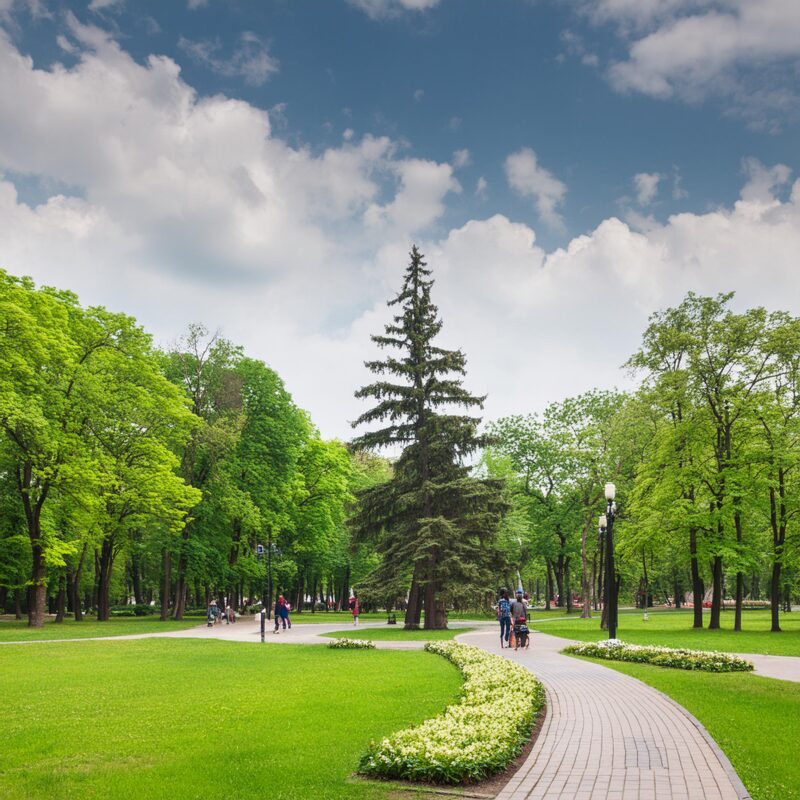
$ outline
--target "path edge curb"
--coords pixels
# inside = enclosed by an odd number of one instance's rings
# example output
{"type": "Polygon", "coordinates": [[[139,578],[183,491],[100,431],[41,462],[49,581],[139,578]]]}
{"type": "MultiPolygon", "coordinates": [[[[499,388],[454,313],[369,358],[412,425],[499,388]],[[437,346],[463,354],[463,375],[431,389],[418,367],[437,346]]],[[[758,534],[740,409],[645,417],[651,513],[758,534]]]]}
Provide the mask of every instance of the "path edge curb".
{"type": "Polygon", "coordinates": [[[740,800],[753,800],[740,777],[727,756],[702,723],[686,708],[668,695],[643,681],[638,678],[634,678],[648,687],[661,696],[688,719],[710,746],[737,793],[740,800]]]}

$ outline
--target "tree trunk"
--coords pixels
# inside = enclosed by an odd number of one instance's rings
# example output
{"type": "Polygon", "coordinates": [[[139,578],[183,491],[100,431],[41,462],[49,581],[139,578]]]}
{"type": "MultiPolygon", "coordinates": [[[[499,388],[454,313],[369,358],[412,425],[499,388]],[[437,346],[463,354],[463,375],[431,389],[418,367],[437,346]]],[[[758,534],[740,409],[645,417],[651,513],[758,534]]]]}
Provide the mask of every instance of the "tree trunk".
{"type": "Polygon", "coordinates": [[[135,605],[139,605],[144,604],[144,598],[141,586],[141,570],[140,557],[135,553],[131,553],[131,580],[135,605]]]}
{"type": "MultiPolygon", "coordinates": [[[[741,631],[742,627],[742,617],[743,589],[744,577],[740,569],[736,574],[735,614],[734,631],[741,631]]],[[[734,514],[734,522],[739,555],[741,558],[741,547],[743,540],[742,524],[740,511],[737,509],[734,514]]]]}
{"type": "Polygon", "coordinates": [[[32,544],[32,561],[31,584],[28,593],[28,626],[39,628],[44,625],[46,602],[46,569],[40,535],[37,535],[32,544]]]}
{"type": "Polygon", "coordinates": [[[416,575],[416,568],[409,593],[408,606],[406,611],[404,629],[418,629],[420,625],[421,615],[421,603],[422,599],[419,584],[416,575]]]}
{"type": "Polygon", "coordinates": [[[770,592],[771,616],[771,632],[780,632],[780,609],[781,579],[782,565],[787,525],[785,499],[785,473],[782,467],[777,470],[779,502],[774,486],[770,486],[770,517],[773,539],[773,559],[770,592]]]}
{"type": "Polygon", "coordinates": [[[425,615],[424,628],[427,630],[438,630],[447,628],[447,620],[444,599],[439,596],[435,581],[430,581],[425,585],[424,596],[424,601],[425,615]]]}
{"type": "Polygon", "coordinates": [[[693,527],[690,531],[690,554],[691,558],[690,562],[693,598],[693,627],[703,629],[703,601],[705,592],[705,588],[701,579],[699,569],[697,546],[697,531],[693,527]]]}
{"type": "Polygon", "coordinates": [[[56,623],[63,623],[66,609],[66,573],[62,572],[59,578],[59,589],[56,602],[56,623]]]}
{"type": "Polygon", "coordinates": [[[22,589],[14,589],[14,595],[15,619],[20,621],[23,617],[22,610],[22,589]]]}
{"type": "Polygon", "coordinates": [[[590,589],[587,552],[587,542],[588,532],[592,522],[592,516],[586,520],[582,533],[581,548],[581,564],[582,568],[581,581],[582,609],[580,618],[587,619],[591,617],[591,593],[590,589]]]}
{"type": "Polygon", "coordinates": [[[170,550],[165,546],[162,551],[162,568],[160,592],[160,619],[165,622],[169,617],[169,605],[171,582],[171,564],[172,562],[170,550]]]}
{"type": "Polygon", "coordinates": [[[110,587],[115,553],[114,552],[114,539],[113,535],[109,535],[103,541],[101,546],[99,562],[98,596],[97,603],[97,621],[108,621],[110,617],[110,587]]]}
{"type": "Polygon", "coordinates": [[[573,608],[571,583],[570,578],[569,558],[566,557],[564,567],[564,590],[566,597],[566,604],[567,614],[571,614],[573,608]]]}
{"type": "Polygon", "coordinates": [[[709,625],[709,630],[716,630],[720,628],[720,615],[722,604],[722,557],[718,555],[714,557],[712,565],[712,601],[709,625]]]}
{"type": "Polygon", "coordinates": [[[553,567],[554,574],[557,592],[557,598],[555,602],[556,607],[560,608],[564,606],[564,584],[563,580],[564,574],[564,559],[563,554],[559,554],[558,560],[553,567]]]}

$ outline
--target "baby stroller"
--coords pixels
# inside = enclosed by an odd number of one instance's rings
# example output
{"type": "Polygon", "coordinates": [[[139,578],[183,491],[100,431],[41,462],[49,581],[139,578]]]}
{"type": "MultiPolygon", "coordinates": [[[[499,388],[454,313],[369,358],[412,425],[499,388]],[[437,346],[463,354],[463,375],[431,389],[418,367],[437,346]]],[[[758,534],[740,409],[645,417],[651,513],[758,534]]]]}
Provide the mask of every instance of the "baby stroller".
{"type": "Polygon", "coordinates": [[[514,649],[517,650],[521,648],[524,649],[529,649],[529,629],[526,623],[526,617],[521,617],[514,623],[514,649]]]}

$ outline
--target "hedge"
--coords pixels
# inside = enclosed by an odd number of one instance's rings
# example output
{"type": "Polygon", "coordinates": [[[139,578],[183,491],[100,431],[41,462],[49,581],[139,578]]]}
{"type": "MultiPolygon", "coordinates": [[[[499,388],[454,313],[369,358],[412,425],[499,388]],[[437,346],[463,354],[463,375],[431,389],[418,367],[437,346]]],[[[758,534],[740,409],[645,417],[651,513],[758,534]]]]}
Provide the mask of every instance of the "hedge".
{"type": "Polygon", "coordinates": [[[665,667],[688,670],[697,670],[711,672],[727,672],[750,671],[754,669],[753,664],[737,656],[724,653],[628,644],[616,639],[612,639],[594,643],[586,643],[567,647],[563,652],[575,655],[608,660],[650,664],[665,667]]]}
{"type": "Polygon", "coordinates": [[[359,771],[367,776],[453,784],[476,782],[501,771],[517,757],[529,737],[536,718],[544,706],[544,689],[527,669],[497,655],[460,643],[429,642],[424,649],[448,659],[459,668],[465,679],[460,701],[448,707],[441,714],[414,727],[402,730],[370,745],[360,762],[359,771]]]}

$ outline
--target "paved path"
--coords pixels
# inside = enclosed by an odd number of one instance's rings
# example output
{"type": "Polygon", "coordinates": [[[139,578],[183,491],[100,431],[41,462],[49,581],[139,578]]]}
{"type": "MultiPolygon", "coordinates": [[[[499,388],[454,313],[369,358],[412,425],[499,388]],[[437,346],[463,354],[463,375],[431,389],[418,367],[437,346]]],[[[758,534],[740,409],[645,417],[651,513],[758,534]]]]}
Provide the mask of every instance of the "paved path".
{"type": "Polygon", "coordinates": [[[530,669],[544,684],[547,694],[547,713],[542,730],[527,760],[496,798],[500,800],[733,800],[750,797],[726,758],[696,719],[669,698],[635,679],[604,666],[561,655],[565,639],[534,632],[529,651],[499,651],[496,633],[476,632],[459,636],[460,641],[498,652],[530,669]]]}
{"type": "Polygon", "coordinates": [[[786,656],[776,656],[753,654],[737,654],[753,663],[755,668],[754,674],[765,677],[796,682],[800,682],[800,657],[786,656]]]}

